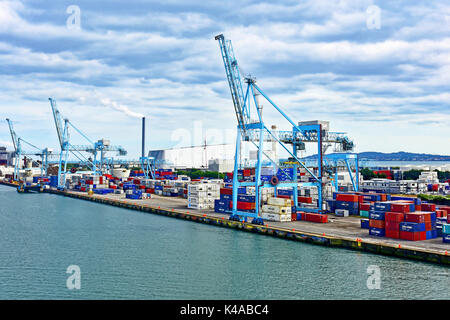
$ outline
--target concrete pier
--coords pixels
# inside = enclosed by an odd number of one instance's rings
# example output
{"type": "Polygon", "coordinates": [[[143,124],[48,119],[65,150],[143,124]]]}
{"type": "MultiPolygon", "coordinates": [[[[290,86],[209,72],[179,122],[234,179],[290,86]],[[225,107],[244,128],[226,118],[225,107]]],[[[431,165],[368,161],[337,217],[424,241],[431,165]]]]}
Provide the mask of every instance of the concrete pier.
{"type": "Polygon", "coordinates": [[[414,242],[397,239],[393,239],[370,236],[367,229],[360,229],[360,217],[335,217],[330,214],[329,223],[322,224],[304,221],[282,222],[266,222],[265,226],[255,225],[249,223],[232,221],[228,221],[228,215],[216,213],[210,210],[196,210],[188,209],[186,199],[153,195],[151,199],[136,200],[128,199],[122,194],[92,195],[71,191],[60,191],[48,188],[45,192],[114,206],[193,221],[198,223],[202,223],[239,230],[296,241],[326,246],[342,248],[390,256],[446,265],[450,265],[450,245],[442,242],[442,238],[414,242]]]}

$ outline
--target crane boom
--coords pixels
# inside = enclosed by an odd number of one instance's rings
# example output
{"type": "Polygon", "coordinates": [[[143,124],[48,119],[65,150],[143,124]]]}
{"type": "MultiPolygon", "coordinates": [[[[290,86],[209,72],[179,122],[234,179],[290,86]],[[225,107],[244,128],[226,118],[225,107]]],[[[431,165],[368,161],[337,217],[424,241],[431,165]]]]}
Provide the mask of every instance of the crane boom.
{"type": "Polygon", "coordinates": [[[14,130],[12,122],[7,118],[6,120],[8,123],[9,128],[13,144],[14,148],[14,151],[17,151],[18,141],[17,135],[14,130]]]}
{"type": "Polygon", "coordinates": [[[63,134],[62,117],[56,105],[56,101],[54,99],[50,98],[49,99],[49,100],[51,104],[52,111],[56,127],[58,137],[61,148],[63,147],[63,142],[64,144],[63,138],[63,134]]]}
{"type": "Polygon", "coordinates": [[[214,40],[218,40],[224,64],[228,82],[232,98],[239,126],[245,131],[246,124],[250,123],[249,122],[249,113],[244,102],[244,97],[241,78],[238,64],[236,58],[235,58],[231,41],[225,39],[222,33],[221,35],[216,36],[214,40]]]}

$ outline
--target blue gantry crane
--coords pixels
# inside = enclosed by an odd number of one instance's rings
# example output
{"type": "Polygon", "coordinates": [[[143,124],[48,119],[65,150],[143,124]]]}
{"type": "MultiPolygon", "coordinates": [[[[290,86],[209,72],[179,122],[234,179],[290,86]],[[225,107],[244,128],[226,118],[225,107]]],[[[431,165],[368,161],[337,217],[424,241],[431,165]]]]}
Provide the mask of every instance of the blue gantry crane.
{"type": "Polygon", "coordinates": [[[13,124],[11,120],[7,118],[6,120],[8,124],[12,140],[15,153],[14,178],[15,182],[19,180],[19,175],[21,156],[39,156],[41,159],[41,175],[47,175],[48,165],[48,157],[52,154],[53,150],[49,148],[44,148],[42,149],[34,145],[22,138],[18,136],[13,127],[13,124]],[[26,151],[21,148],[23,144],[33,148],[36,151],[26,151]]]}
{"type": "Polygon", "coordinates": [[[234,162],[233,187],[233,206],[230,220],[245,220],[252,217],[252,223],[263,224],[260,214],[261,189],[266,187],[275,188],[284,187],[293,188],[294,204],[298,208],[298,188],[299,184],[298,167],[303,168],[311,177],[311,182],[302,182],[301,185],[306,186],[317,187],[319,199],[317,208],[301,208],[305,211],[320,213],[323,209],[322,189],[323,185],[323,143],[335,144],[340,151],[345,152],[353,150],[354,144],[344,133],[330,132],[324,127],[325,123],[321,121],[307,121],[296,123],[279,107],[278,107],[256,83],[256,79],[250,75],[243,75],[244,80],[241,79],[241,72],[230,40],[226,40],[224,36],[221,34],[215,37],[219,44],[238,124],[237,128],[236,147],[234,162]],[[264,142],[274,142],[281,146],[290,156],[290,164],[293,170],[291,175],[283,170],[280,171],[289,177],[282,182],[274,175],[268,184],[261,180],[261,169],[264,155],[273,164],[274,168],[279,168],[279,163],[264,152],[264,142]],[[240,159],[240,151],[241,141],[251,142],[257,149],[257,159],[255,167],[255,181],[239,181],[238,174],[240,159]],[[262,106],[259,101],[260,94],[292,127],[290,131],[279,131],[269,128],[265,123],[262,116],[262,106]],[[255,186],[255,212],[239,211],[237,207],[238,189],[242,186],[255,186]],[[317,172],[306,166],[297,153],[305,148],[305,143],[317,143],[317,172]],[[245,91],[242,85],[243,81],[246,85],[245,91]],[[252,113],[257,117],[252,119],[252,113]]]}
{"type": "Polygon", "coordinates": [[[58,188],[64,190],[65,186],[68,158],[69,152],[80,161],[87,163],[91,166],[94,175],[102,175],[105,165],[107,168],[113,166],[109,163],[114,161],[110,159],[106,162],[105,153],[109,151],[117,152],[121,156],[126,155],[127,151],[122,146],[111,146],[109,140],[101,139],[95,142],[89,138],[70,121],[67,118],[63,119],[54,99],[50,98],[49,99],[56,127],[59,142],[61,148],[58,166],[58,188]],[[87,145],[73,145],[70,141],[69,127],[76,131],[76,132],[90,144],[87,145]],[[92,160],[83,155],[83,151],[94,155],[92,160]],[[99,159],[96,158],[100,155],[99,159]]]}

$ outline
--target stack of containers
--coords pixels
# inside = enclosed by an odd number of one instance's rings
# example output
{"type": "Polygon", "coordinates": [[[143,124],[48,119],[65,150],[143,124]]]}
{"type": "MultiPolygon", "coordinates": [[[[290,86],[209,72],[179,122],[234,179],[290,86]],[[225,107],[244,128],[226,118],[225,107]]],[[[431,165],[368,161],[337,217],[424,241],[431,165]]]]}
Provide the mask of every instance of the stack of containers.
{"type": "Polygon", "coordinates": [[[405,213],[411,212],[415,212],[415,206],[413,202],[391,202],[389,210],[385,215],[386,233],[386,237],[396,239],[401,239],[401,232],[402,224],[405,220],[405,213]]]}
{"type": "Polygon", "coordinates": [[[360,216],[365,218],[369,218],[369,216],[371,208],[371,203],[367,203],[365,202],[361,203],[360,201],[359,206],[359,214],[360,216]]]}
{"type": "Polygon", "coordinates": [[[291,221],[292,217],[292,200],[290,199],[274,197],[270,197],[267,202],[267,204],[262,206],[261,218],[265,220],[272,221],[286,222],[291,221]]]}
{"type": "Polygon", "coordinates": [[[385,237],[385,215],[390,209],[390,203],[386,202],[376,202],[371,210],[369,214],[369,234],[375,236],[381,237],[385,237]]]}
{"type": "Polygon", "coordinates": [[[346,216],[351,215],[359,215],[359,199],[358,195],[350,194],[336,194],[335,202],[334,203],[335,213],[338,215],[346,216]]]}
{"type": "Polygon", "coordinates": [[[435,218],[435,213],[431,212],[422,212],[417,212],[406,213],[404,216],[404,221],[400,225],[400,239],[414,241],[431,239],[435,237],[433,230],[433,219],[434,221],[434,228],[436,222],[435,218]],[[434,214],[434,219],[432,218],[434,214]]]}
{"type": "Polygon", "coordinates": [[[220,185],[216,184],[208,183],[202,183],[198,184],[188,184],[188,208],[195,209],[210,209],[214,208],[214,201],[220,198],[220,185]]]}
{"type": "MultiPolygon", "coordinates": [[[[220,213],[230,213],[230,204],[232,200],[232,189],[228,187],[224,187],[226,188],[220,188],[219,199],[216,199],[214,204],[214,208],[215,212],[220,213]]],[[[242,188],[238,188],[238,194],[245,194],[246,192],[246,188],[244,187],[240,187],[242,188]]]]}
{"type": "MultiPolygon", "coordinates": [[[[391,201],[375,202],[369,214],[369,235],[414,241],[432,239],[437,237],[437,227],[436,212],[430,211],[415,211],[416,207],[420,210],[433,209],[435,205],[429,204],[416,206],[414,199],[410,201],[401,200],[397,201],[391,201]]],[[[361,228],[367,228],[367,221],[362,219],[361,224],[361,228]]]]}

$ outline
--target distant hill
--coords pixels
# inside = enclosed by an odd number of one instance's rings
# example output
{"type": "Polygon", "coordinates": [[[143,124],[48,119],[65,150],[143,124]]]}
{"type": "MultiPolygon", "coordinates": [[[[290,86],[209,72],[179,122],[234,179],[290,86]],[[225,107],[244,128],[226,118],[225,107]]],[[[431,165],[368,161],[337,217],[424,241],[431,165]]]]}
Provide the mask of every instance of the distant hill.
{"type": "MultiPolygon", "coordinates": [[[[390,153],[374,152],[365,152],[357,153],[359,158],[360,159],[364,159],[378,161],[450,161],[450,156],[442,155],[438,155],[417,153],[413,153],[405,152],[401,151],[401,152],[390,153]]],[[[317,155],[313,155],[311,156],[305,158],[307,159],[313,159],[317,157],[317,155]]]]}

